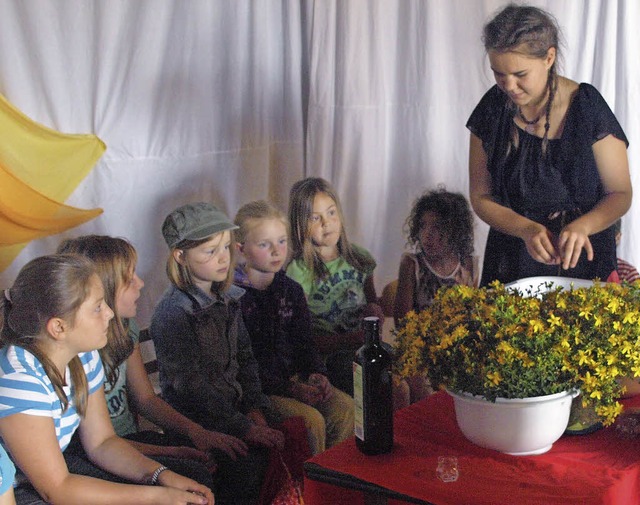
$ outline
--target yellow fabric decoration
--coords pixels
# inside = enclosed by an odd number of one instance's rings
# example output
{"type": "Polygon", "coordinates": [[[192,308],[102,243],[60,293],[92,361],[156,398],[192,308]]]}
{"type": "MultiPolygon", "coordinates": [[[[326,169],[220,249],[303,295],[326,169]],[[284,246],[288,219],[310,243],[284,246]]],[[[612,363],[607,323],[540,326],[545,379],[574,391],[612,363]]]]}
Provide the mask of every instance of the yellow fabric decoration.
{"type": "Polygon", "coordinates": [[[4,97],[0,95],[0,174],[0,271],[6,269],[28,241],[61,232],[87,221],[102,213],[102,209],[84,210],[68,206],[63,203],[95,164],[106,149],[105,145],[97,136],[89,134],[63,134],[33,121],[9,103],[4,97]]]}

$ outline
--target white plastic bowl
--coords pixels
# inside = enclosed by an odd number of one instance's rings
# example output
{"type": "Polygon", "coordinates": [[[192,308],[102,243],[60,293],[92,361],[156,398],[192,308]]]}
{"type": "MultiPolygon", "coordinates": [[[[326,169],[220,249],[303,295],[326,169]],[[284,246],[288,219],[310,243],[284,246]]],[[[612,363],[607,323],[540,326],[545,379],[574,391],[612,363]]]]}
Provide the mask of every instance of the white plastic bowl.
{"type": "Polygon", "coordinates": [[[505,285],[506,289],[519,290],[525,297],[529,292],[539,295],[549,290],[546,286],[547,283],[552,283],[551,290],[561,286],[565,290],[575,289],[593,286],[593,281],[589,280],[564,277],[542,276],[534,276],[520,279],[505,285]]]}
{"type": "Polygon", "coordinates": [[[554,442],[562,436],[568,424],[572,400],[579,392],[563,392],[551,395],[520,399],[510,399],[498,398],[495,403],[486,400],[482,397],[466,394],[459,394],[447,391],[453,398],[458,426],[467,439],[479,446],[518,456],[542,454],[550,450],[554,442]]]}

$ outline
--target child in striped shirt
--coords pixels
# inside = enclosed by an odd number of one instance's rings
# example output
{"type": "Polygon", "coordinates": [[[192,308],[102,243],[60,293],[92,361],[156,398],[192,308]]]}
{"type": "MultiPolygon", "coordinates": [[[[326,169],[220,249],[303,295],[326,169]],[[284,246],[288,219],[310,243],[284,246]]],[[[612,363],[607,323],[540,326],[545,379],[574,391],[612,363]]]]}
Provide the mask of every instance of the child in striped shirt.
{"type": "Polygon", "coordinates": [[[97,350],[106,344],[108,325],[114,314],[104,299],[104,288],[92,262],[82,256],[61,254],[35,258],[21,269],[11,289],[6,290],[0,300],[2,311],[0,324],[0,442],[17,467],[15,494],[17,504],[61,503],[70,504],[102,503],[179,504],[190,503],[211,504],[215,501],[210,489],[171,471],[164,466],[144,456],[115,434],[107,412],[103,388],[104,370],[97,350]],[[65,452],[76,429],[89,459],[84,462],[75,459],[67,460],[65,452]]]}

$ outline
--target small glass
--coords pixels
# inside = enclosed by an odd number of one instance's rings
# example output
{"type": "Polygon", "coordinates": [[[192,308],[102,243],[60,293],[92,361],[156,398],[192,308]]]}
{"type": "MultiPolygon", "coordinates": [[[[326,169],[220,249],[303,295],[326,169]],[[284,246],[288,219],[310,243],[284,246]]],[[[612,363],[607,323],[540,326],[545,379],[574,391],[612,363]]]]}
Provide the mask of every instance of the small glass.
{"type": "Polygon", "coordinates": [[[458,464],[457,457],[453,456],[439,456],[438,459],[437,474],[439,479],[444,482],[453,482],[457,480],[459,475],[458,464]]]}

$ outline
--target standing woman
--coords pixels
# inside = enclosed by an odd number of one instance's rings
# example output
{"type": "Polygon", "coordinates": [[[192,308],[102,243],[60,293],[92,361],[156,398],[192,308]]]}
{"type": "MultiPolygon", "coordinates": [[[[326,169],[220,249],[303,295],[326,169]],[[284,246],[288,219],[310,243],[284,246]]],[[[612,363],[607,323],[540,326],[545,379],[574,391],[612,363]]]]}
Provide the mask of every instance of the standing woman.
{"type": "Polygon", "coordinates": [[[87,259],[76,255],[52,255],[34,259],[21,269],[12,288],[5,291],[0,303],[2,314],[0,321],[0,442],[19,470],[16,476],[16,502],[20,505],[47,503],[58,504],[166,504],[185,505],[189,503],[211,504],[215,501],[209,489],[173,472],[143,455],[115,434],[107,412],[103,389],[104,372],[97,350],[106,344],[108,325],[114,314],[104,300],[104,289],[93,264],[87,259]],[[63,454],[77,428],[89,460],[76,472],[71,472],[63,454]],[[81,473],[98,475],[102,478],[87,477],[81,473]]]}
{"type": "Polygon", "coordinates": [[[550,14],[538,8],[509,4],[484,27],[483,40],[497,84],[487,92],[476,107],[467,123],[470,133],[470,200],[478,216],[491,226],[486,246],[481,284],[485,285],[496,279],[504,283],[530,276],[561,276],[588,279],[616,279],[616,254],[614,222],[630,208],[632,194],[626,150],[628,142],[620,125],[599,92],[589,84],[576,82],[557,74],[559,50],[559,28],[550,14]]]}

